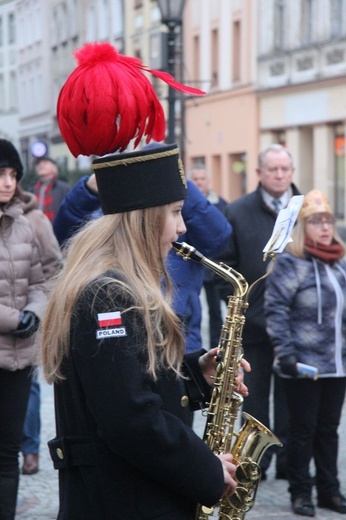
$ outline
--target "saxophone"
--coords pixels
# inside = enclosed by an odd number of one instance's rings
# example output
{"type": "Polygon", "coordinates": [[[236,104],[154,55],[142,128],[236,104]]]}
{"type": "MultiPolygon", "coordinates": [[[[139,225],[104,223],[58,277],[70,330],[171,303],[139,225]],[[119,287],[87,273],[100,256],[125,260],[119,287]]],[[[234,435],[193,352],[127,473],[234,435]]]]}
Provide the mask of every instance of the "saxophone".
{"type": "MultiPolygon", "coordinates": [[[[216,361],[216,371],[208,410],[204,436],[204,440],[215,454],[232,453],[234,462],[237,466],[236,477],[238,484],[233,495],[229,496],[224,496],[214,508],[208,508],[199,503],[196,513],[195,520],[207,520],[214,513],[214,509],[218,508],[218,519],[223,520],[243,520],[246,514],[253,506],[261,474],[259,463],[266,449],[273,445],[282,446],[278,438],[266,427],[249,414],[243,413],[244,422],[240,431],[236,434],[235,426],[243,400],[242,396],[233,390],[241,360],[243,356],[242,339],[242,331],[245,320],[244,315],[248,306],[247,300],[249,292],[253,285],[249,288],[248,284],[243,276],[232,268],[222,263],[218,264],[205,257],[194,248],[186,243],[173,242],[173,246],[185,261],[190,259],[203,264],[232,285],[234,294],[229,295],[226,318],[221,330],[216,361]]],[[[267,276],[266,274],[255,283],[267,276]]]]}

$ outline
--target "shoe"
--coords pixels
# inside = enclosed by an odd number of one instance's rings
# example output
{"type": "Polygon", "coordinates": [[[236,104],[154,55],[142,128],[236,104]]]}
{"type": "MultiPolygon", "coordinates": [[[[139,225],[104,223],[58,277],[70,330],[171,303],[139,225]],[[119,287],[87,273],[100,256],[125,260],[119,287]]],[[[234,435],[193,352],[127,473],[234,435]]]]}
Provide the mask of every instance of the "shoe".
{"type": "Polygon", "coordinates": [[[22,468],[22,473],[25,475],[31,475],[36,474],[39,470],[39,455],[37,454],[28,454],[23,456],[24,460],[22,468]]]}
{"type": "Polygon", "coordinates": [[[329,509],[333,511],[337,512],[341,514],[346,514],[346,498],[340,494],[327,498],[323,498],[323,497],[318,499],[318,507],[329,509]]]}
{"type": "Polygon", "coordinates": [[[315,508],[312,502],[310,497],[298,497],[292,500],[292,509],[294,513],[298,515],[305,516],[314,517],[315,515],[315,508]]]}

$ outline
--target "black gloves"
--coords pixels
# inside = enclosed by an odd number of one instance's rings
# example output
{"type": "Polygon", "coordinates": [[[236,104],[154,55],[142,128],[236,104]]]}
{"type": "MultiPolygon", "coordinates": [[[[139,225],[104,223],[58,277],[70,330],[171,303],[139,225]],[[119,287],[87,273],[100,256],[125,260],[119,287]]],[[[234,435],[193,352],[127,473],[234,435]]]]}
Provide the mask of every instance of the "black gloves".
{"type": "Polygon", "coordinates": [[[37,331],[39,324],[39,319],[33,312],[29,311],[20,311],[20,320],[17,329],[11,332],[12,335],[18,338],[27,338],[33,335],[37,331]]]}
{"type": "Polygon", "coordinates": [[[282,357],[279,359],[279,363],[281,370],[282,374],[293,376],[297,376],[298,374],[297,367],[296,369],[297,360],[296,356],[294,354],[290,354],[282,357]]]}

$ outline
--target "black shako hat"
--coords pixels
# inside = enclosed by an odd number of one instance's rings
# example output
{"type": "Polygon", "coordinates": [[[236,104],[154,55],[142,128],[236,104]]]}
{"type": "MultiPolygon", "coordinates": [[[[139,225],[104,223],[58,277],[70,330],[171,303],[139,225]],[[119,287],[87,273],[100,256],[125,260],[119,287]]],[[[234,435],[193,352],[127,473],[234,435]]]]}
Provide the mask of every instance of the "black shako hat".
{"type": "Polygon", "coordinates": [[[187,186],[183,166],[179,154],[179,150],[176,144],[171,144],[134,152],[106,156],[93,161],[92,167],[96,178],[102,210],[105,215],[119,213],[168,204],[185,199],[187,195],[187,186]]]}
{"type": "Polygon", "coordinates": [[[23,176],[23,166],[19,155],[16,149],[13,144],[9,141],[4,139],[0,139],[0,168],[12,168],[16,170],[17,174],[16,178],[18,183],[23,176]]]}

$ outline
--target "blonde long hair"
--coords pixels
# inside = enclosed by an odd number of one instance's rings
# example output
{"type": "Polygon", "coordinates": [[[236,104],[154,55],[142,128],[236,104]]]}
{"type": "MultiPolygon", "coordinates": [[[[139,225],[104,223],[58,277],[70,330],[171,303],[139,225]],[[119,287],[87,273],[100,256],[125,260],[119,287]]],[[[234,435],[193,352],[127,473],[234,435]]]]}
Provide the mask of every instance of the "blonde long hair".
{"type": "Polygon", "coordinates": [[[170,368],[179,374],[183,356],[184,344],[180,321],[170,306],[172,287],[160,251],[160,238],[162,234],[168,206],[161,206],[119,214],[103,216],[86,224],[71,240],[67,248],[66,261],[64,267],[57,277],[48,305],[39,340],[41,344],[41,361],[46,379],[51,383],[63,378],[61,370],[61,363],[69,354],[71,320],[77,299],[88,284],[110,270],[116,270],[125,282],[108,277],[101,281],[105,284],[117,284],[119,290],[128,294],[135,307],[140,310],[147,333],[148,371],[155,380],[159,369],[163,366],[170,368]],[[166,284],[166,290],[162,292],[162,281],[164,277],[166,284]]]}
{"type": "MultiPolygon", "coordinates": [[[[305,246],[304,248],[305,240],[305,230],[306,218],[299,221],[294,228],[292,232],[291,237],[293,241],[286,246],[286,250],[296,257],[301,258],[305,258],[305,246]]],[[[334,225],[333,239],[344,247],[345,252],[346,251],[346,247],[337,230],[334,225]]]]}

